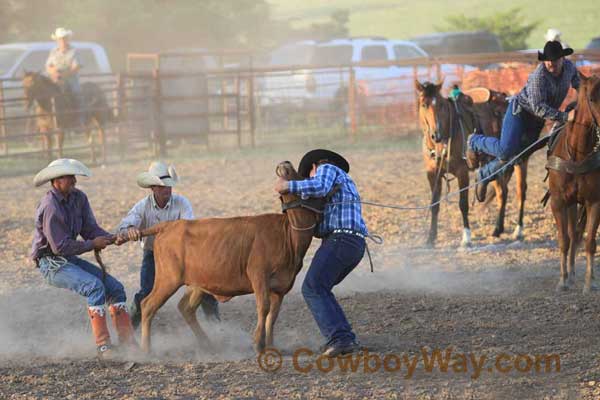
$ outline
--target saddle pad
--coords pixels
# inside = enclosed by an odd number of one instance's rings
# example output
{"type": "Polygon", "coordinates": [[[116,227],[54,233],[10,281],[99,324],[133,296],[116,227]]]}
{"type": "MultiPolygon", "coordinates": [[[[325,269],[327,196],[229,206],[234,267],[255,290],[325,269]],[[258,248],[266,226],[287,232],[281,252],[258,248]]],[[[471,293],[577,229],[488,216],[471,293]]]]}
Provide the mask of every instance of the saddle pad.
{"type": "Polygon", "coordinates": [[[485,103],[489,101],[491,96],[491,93],[488,88],[478,87],[477,88],[473,88],[468,90],[463,91],[464,93],[465,94],[472,98],[473,102],[476,103],[485,103]]]}

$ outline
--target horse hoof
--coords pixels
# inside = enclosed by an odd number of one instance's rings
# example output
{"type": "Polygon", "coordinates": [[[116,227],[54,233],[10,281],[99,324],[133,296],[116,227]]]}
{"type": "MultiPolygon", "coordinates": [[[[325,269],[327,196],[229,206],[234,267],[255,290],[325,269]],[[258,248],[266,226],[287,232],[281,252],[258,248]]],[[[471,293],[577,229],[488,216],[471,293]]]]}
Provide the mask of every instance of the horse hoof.
{"type": "Polygon", "coordinates": [[[567,291],[570,288],[563,282],[559,282],[556,287],[556,292],[558,293],[567,291]]]}
{"type": "Polygon", "coordinates": [[[591,283],[593,284],[588,284],[584,285],[583,292],[584,295],[586,295],[592,292],[600,291],[598,290],[600,289],[596,283],[591,283]]]}
{"type": "Polygon", "coordinates": [[[492,236],[497,238],[501,236],[502,233],[504,233],[504,229],[501,229],[497,228],[493,231],[492,236]]]}
{"type": "Polygon", "coordinates": [[[512,236],[513,240],[523,241],[524,239],[523,229],[522,226],[518,225],[517,226],[514,231],[512,236]]]}
{"type": "Polygon", "coordinates": [[[427,241],[424,245],[425,248],[431,249],[435,248],[435,241],[431,240],[427,240],[427,241]]]}
{"type": "Polygon", "coordinates": [[[460,248],[464,249],[471,248],[472,246],[472,242],[468,241],[469,242],[465,241],[462,241],[460,245],[460,248]]]}

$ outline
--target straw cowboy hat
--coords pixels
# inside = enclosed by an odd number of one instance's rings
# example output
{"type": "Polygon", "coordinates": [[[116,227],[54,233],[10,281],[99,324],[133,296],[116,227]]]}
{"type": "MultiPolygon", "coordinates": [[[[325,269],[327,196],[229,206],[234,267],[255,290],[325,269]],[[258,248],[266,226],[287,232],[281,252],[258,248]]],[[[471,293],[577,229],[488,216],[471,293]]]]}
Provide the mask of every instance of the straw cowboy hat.
{"type": "Polygon", "coordinates": [[[549,28],[545,34],[544,37],[546,41],[560,41],[562,33],[562,32],[555,28],[549,28]]]}
{"type": "Polygon", "coordinates": [[[52,40],[57,40],[61,38],[73,36],[73,32],[63,27],[58,27],[55,31],[51,36],[52,40]]]}
{"type": "Polygon", "coordinates": [[[179,179],[173,164],[168,166],[164,163],[160,161],[154,161],[149,167],[148,171],[138,175],[137,180],[138,185],[143,188],[149,188],[152,186],[166,186],[173,187],[178,183],[179,179]]]}
{"type": "Polygon", "coordinates": [[[315,164],[322,160],[326,160],[343,170],[344,172],[348,173],[350,168],[348,161],[340,155],[332,151],[324,149],[317,149],[310,151],[304,155],[300,162],[298,170],[299,175],[305,178],[308,178],[313,164],[315,164]]]}
{"type": "Polygon", "coordinates": [[[49,165],[43,169],[34,177],[33,182],[36,187],[38,187],[56,178],[69,175],[77,175],[89,177],[92,175],[91,171],[82,163],[79,160],[62,158],[52,161],[49,165]]]}

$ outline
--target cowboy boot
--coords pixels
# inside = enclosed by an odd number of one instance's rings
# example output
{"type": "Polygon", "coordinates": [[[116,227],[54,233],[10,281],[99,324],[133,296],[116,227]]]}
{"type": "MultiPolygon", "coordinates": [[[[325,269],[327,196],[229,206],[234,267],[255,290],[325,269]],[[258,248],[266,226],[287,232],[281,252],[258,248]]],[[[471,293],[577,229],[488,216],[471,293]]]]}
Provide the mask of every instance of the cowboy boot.
{"type": "Polygon", "coordinates": [[[88,308],[88,316],[89,314],[92,329],[95,339],[97,347],[97,354],[99,358],[104,359],[112,355],[112,351],[113,351],[111,343],[110,336],[106,322],[106,314],[103,306],[92,306],[88,308]]]}
{"type": "Polygon", "coordinates": [[[125,302],[110,304],[109,309],[112,321],[119,338],[119,344],[123,346],[137,348],[137,344],[134,337],[134,332],[127,308],[127,306],[125,302]]]}

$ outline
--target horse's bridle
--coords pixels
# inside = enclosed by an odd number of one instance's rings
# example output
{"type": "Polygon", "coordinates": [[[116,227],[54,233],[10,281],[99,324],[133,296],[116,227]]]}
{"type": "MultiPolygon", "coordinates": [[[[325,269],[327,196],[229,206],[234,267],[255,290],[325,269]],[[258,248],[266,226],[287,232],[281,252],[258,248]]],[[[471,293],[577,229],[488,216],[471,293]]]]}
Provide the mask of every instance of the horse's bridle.
{"type": "Polygon", "coordinates": [[[282,212],[285,213],[290,209],[303,208],[316,214],[317,220],[313,225],[304,228],[296,227],[290,222],[290,226],[297,231],[307,231],[315,228],[322,218],[326,205],[337,191],[340,189],[341,185],[335,185],[329,193],[325,197],[315,198],[299,199],[284,203],[282,195],[280,196],[282,212]]]}

